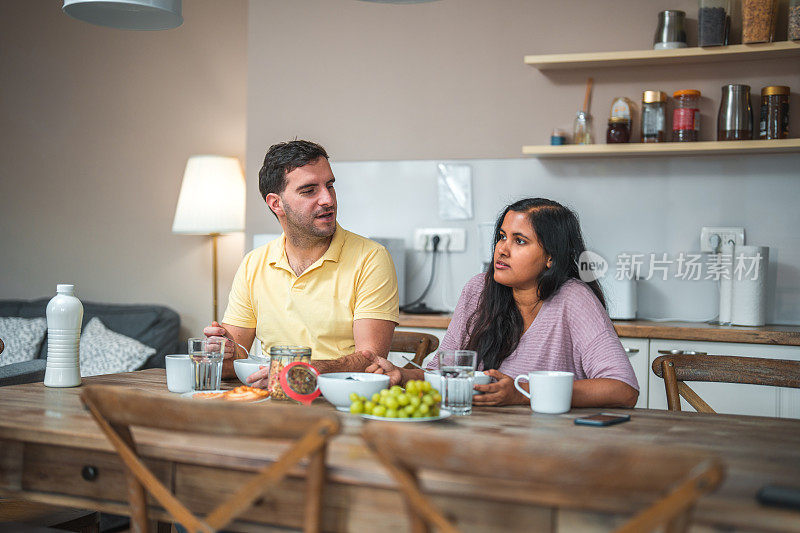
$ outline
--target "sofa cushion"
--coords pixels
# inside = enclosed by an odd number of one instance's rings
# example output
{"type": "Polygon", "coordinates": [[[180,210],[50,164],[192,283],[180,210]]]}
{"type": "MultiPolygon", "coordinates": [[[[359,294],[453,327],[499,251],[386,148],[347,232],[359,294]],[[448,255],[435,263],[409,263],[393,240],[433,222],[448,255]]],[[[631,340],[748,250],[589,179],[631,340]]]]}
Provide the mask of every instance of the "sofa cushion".
{"type": "Polygon", "coordinates": [[[0,366],[0,385],[4,386],[36,382],[42,381],[45,373],[46,361],[41,359],[34,359],[34,360],[22,362],[6,366],[0,366]]]}
{"type": "Polygon", "coordinates": [[[82,376],[88,376],[128,372],[138,369],[157,351],[153,348],[149,347],[136,340],[108,329],[98,318],[94,316],[82,331],[80,345],[80,368],[82,376]]]}
{"type": "MultiPolygon", "coordinates": [[[[94,317],[99,318],[108,329],[134,339],[157,350],[141,368],[164,368],[164,355],[171,353],[179,353],[178,339],[180,323],[180,318],[176,312],[164,306],[135,304],[104,304],[89,302],[82,302],[84,308],[83,327],[94,317]]],[[[15,302],[20,305],[16,316],[27,317],[44,317],[50,297],[36,300],[15,302]]],[[[38,357],[46,359],[46,343],[43,344],[38,357]]],[[[0,308],[0,316],[2,316],[2,308],[0,308]]]]}
{"type": "Polygon", "coordinates": [[[0,339],[3,339],[5,347],[0,357],[0,366],[32,360],[36,358],[45,335],[47,329],[46,318],[0,317],[0,339]]]}

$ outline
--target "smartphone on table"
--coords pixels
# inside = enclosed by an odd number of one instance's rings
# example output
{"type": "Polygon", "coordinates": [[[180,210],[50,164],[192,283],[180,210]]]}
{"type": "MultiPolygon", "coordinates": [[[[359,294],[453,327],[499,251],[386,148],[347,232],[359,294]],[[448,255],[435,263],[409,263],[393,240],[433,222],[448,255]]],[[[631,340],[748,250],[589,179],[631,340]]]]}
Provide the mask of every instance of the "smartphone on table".
{"type": "Polygon", "coordinates": [[[626,415],[611,413],[599,413],[589,416],[576,418],[573,422],[577,425],[602,426],[608,426],[629,421],[632,417],[630,415],[626,415]]]}

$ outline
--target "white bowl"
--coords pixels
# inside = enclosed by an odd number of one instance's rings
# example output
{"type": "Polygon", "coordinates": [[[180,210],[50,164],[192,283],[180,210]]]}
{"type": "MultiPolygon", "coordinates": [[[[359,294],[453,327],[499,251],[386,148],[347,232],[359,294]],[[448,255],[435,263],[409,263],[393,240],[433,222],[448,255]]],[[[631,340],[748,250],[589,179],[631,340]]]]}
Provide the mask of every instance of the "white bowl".
{"type": "Polygon", "coordinates": [[[246,381],[246,378],[255,372],[258,371],[260,366],[264,366],[268,368],[268,363],[258,361],[251,359],[238,359],[233,361],[234,370],[238,379],[245,385],[252,385],[246,381]]]}
{"type": "Polygon", "coordinates": [[[388,376],[379,374],[355,372],[322,373],[318,379],[319,388],[324,398],[337,407],[349,407],[351,403],[349,396],[354,392],[369,399],[373,395],[381,390],[389,387],[390,380],[388,376]]]}
{"type": "MultiPolygon", "coordinates": [[[[441,393],[440,382],[440,375],[433,372],[425,371],[425,381],[430,382],[433,388],[437,390],[441,393]]],[[[492,379],[490,376],[481,371],[475,371],[474,376],[474,384],[486,385],[490,383],[492,379]]],[[[473,390],[473,395],[482,394],[480,392],[473,390]]]]}

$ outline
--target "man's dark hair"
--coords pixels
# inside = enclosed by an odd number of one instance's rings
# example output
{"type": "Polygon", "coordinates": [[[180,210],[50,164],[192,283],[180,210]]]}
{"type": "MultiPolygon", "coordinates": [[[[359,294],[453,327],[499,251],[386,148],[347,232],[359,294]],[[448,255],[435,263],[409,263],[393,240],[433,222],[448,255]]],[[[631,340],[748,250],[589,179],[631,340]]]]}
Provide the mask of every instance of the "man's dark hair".
{"type": "Polygon", "coordinates": [[[318,144],[303,140],[295,140],[272,145],[267,152],[262,167],[259,172],[259,189],[262,196],[265,200],[267,195],[271,193],[279,194],[283,192],[286,186],[286,174],[297,168],[304,166],[315,161],[321,157],[328,159],[328,155],[324,148],[318,144]]]}

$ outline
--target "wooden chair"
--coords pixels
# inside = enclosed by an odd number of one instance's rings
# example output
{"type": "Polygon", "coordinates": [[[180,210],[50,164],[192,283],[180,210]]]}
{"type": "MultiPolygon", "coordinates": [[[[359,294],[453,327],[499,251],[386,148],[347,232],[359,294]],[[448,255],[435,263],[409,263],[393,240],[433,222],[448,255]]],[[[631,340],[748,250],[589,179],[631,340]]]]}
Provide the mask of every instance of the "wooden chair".
{"type": "Polygon", "coordinates": [[[302,459],[308,457],[304,532],[320,531],[321,498],[325,475],[325,455],[328,440],[340,430],[337,415],[315,408],[292,406],[235,405],[225,402],[200,404],[195,401],[111,386],[89,385],[82,391],[81,398],[122,459],[128,474],[128,491],[133,531],[146,531],[148,521],[146,491],[179,523],[192,532],[207,532],[221,529],[250,507],[265,493],[287,475],[288,471],[302,459]],[[141,460],[130,429],[132,425],[162,430],[228,436],[295,440],[294,444],[273,463],[261,469],[238,490],[202,519],[198,518],[163,485],[141,460]]]}
{"type": "Polygon", "coordinates": [[[583,440],[561,436],[531,439],[522,434],[513,440],[483,433],[467,438],[463,433],[441,428],[422,428],[405,424],[368,423],[362,432],[365,440],[394,478],[403,494],[415,533],[427,532],[430,525],[445,533],[454,533],[460,530],[421,491],[419,481],[420,469],[474,477],[473,483],[485,486],[487,478],[501,481],[507,490],[509,482],[519,483],[519,493],[533,504],[551,507],[587,507],[587,502],[594,502],[593,510],[611,511],[646,506],[617,530],[618,533],[638,533],[666,525],[669,531],[685,531],[696,499],[718,487],[723,477],[723,467],[718,460],[702,452],[654,446],[600,445],[588,437],[583,440]],[[607,509],[611,500],[616,501],[617,509],[607,509]]]}
{"type": "MultiPolygon", "coordinates": [[[[435,336],[430,334],[419,332],[415,332],[395,331],[392,338],[390,352],[414,353],[413,362],[419,365],[421,365],[425,357],[437,349],[439,344],[439,339],[435,336]]],[[[414,368],[409,362],[404,368],[414,368]]]]}
{"type": "Polygon", "coordinates": [[[681,395],[697,412],[716,413],[713,409],[695,393],[684,381],[717,382],[763,385],[782,387],[800,388],[800,362],[772,359],[745,357],[687,354],[671,354],[658,357],[652,362],[652,370],[659,377],[663,378],[666,390],[668,409],[672,411],[681,411],[681,395]]]}

